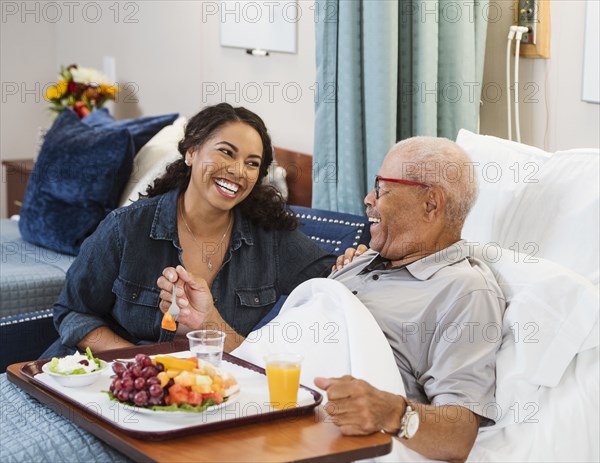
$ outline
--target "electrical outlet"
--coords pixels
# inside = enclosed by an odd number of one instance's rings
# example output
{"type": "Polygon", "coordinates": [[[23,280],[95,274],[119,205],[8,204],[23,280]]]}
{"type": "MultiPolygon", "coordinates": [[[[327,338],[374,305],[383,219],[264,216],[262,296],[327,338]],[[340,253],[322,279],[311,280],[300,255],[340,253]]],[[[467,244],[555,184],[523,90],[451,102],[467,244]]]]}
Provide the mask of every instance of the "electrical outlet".
{"type": "Polygon", "coordinates": [[[518,25],[523,26],[528,28],[528,32],[524,33],[521,39],[521,43],[535,45],[536,43],[536,33],[538,18],[538,4],[536,0],[518,0],[517,14],[518,16],[518,25]]]}
{"type": "Polygon", "coordinates": [[[514,0],[513,23],[528,28],[528,32],[523,34],[520,44],[520,56],[524,58],[550,58],[550,0],[514,0]]]}

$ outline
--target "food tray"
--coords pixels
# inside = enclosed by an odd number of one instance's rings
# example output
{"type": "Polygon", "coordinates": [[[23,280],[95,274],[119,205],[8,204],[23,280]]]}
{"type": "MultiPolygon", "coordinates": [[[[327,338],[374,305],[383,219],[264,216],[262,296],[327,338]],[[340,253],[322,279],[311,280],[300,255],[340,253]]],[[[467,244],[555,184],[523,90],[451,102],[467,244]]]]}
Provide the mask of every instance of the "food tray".
{"type": "MultiPolygon", "coordinates": [[[[67,388],[58,384],[48,375],[42,372],[42,366],[49,360],[40,360],[27,363],[19,371],[44,391],[49,398],[60,398],[74,405],[73,413],[77,413],[81,410],[93,413],[96,417],[130,436],[140,439],[157,441],[207,432],[247,424],[300,416],[309,413],[322,402],[322,394],[301,384],[298,396],[298,407],[282,410],[276,410],[270,407],[269,402],[267,381],[264,369],[229,354],[224,353],[221,368],[231,373],[237,380],[240,386],[240,392],[236,394],[229,405],[200,413],[175,413],[171,416],[167,413],[159,413],[153,415],[147,411],[141,412],[123,404],[110,400],[105,391],[109,388],[113,368],[108,368],[94,384],[79,388],[67,388]]],[[[194,356],[188,350],[168,354],[180,357],[194,356]]],[[[109,362],[114,359],[109,352],[97,356],[109,362]]],[[[143,352],[153,356],[153,345],[142,351],[138,348],[135,352],[143,352]]],[[[123,357],[123,351],[119,351],[118,359],[123,357]]]]}

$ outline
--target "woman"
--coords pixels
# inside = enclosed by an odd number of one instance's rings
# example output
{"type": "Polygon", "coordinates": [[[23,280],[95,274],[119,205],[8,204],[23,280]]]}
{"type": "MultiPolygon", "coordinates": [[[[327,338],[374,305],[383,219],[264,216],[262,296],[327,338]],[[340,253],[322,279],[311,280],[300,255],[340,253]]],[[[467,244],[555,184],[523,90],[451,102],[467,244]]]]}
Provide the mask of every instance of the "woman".
{"type": "Polygon", "coordinates": [[[205,286],[211,304],[209,314],[182,310],[177,331],[182,333],[204,321],[222,322],[244,337],[269,311],[281,295],[288,294],[299,284],[310,278],[326,275],[335,260],[295,228],[295,218],[289,214],[281,197],[274,188],[261,184],[272,158],[271,141],[263,121],[252,112],[223,103],[203,110],[189,121],[179,147],[182,158],[169,166],[166,173],[147,190],[147,197],[125,208],[112,211],[85,242],[68,272],[65,286],[54,307],[54,319],[60,338],[43,356],[63,355],[89,346],[94,352],[136,344],[171,341],[176,332],[161,329],[160,291],[155,282],[163,270],[181,265],[205,286]]]}

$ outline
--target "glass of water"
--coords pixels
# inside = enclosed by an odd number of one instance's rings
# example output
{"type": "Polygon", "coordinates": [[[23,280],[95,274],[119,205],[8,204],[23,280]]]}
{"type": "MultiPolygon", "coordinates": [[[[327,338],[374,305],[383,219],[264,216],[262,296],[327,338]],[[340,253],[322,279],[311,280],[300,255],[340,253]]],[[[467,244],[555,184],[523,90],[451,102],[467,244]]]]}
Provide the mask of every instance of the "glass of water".
{"type": "Polygon", "coordinates": [[[226,338],[226,333],[216,330],[195,330],[186,334],[189,341],[190,350],[195,354],[197,358],[209,362],[215,366],[219,366],[222,358],[225,336],[226,338]]]}

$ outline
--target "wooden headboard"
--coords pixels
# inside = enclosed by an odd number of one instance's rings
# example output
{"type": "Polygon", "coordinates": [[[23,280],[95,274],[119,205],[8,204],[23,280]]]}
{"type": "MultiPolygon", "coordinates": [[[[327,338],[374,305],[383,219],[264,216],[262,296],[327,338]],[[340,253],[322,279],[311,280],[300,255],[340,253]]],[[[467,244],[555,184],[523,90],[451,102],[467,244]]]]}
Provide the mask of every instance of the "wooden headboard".
{"type": "Polygon", "coordinates": [[[275,147],[275,159],[279,165],[285,169],[287,174],[286,178],[288,187],[288,204],[311,207],[312,193],[312,156],[278,147],[275,147]]]}

